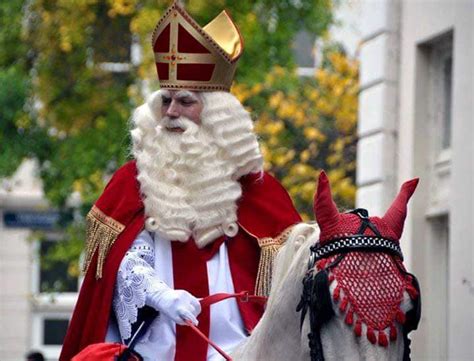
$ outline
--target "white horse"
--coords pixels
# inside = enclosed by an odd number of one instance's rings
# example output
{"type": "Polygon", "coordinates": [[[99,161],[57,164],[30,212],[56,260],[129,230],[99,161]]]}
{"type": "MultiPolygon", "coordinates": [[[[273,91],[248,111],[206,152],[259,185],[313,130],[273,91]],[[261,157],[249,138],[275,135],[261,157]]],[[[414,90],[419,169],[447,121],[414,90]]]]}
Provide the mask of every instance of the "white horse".
{"type": "Polygon", "coordinates": [[[288,239],[279,251],[275,259],[271,290],[265,312],[261,319],[249,337],[232,352],[231,356],[234,361],[287,361],[308,360],[309,350],[306,339],[302,340],[300,328],[300,318],[296,308],[303,290],[302,280],[305,274],[310,253],[310,247],[318,238],[319,230],[316,225],[302,223],[295,226],[288,239]]]}
{"type": "MultiPolygon", "coordinates": [[[[248,339],[238,346],[231,354],[233,360],[238,361],[304,361],[311,360],[308,338],[310,331],[310,322],[307,314],[301,329],[300,316],[296,309],[303,291],[302,281],[307,273],[310,256],[310,247],[321,241],[329,215],[334,216],[336,211],[330,195],[329,185],[324,173],[321,174],[315,204],[316,218],[321,227],[321,233],[318,225],[303,223],[296,225],[275,259],[271,290],[264,315],[248,339]]],[[[396,329],[397,337],[392,337],[393,329],[379,330],[378,338],[369,337],[367,325],[362,324],[357,338],[354,332],[354,327],[347,322],[347,308],[341,309],[341,301],[346,295],[339,289],[337,298],[333,296],[339,283],[335,280],[330,283],[329,289],[334,316],[320,328],[320,338],[325,361],[363,361],[390,361],[407,360],[402,325],[394,321],[391,327],[396,329]],[[390,339],[385,347],[381,346],[382,333],[390,339]]],[[[407,182],[385,216],[394,216],[388,212],[396,206],[398,213],[387,223],[394,222],[395,238],[401,235],[405,214],[400,218],[399,210],[406,212],[406,204],[418,182],[407,182]]],[[[404,289],[399,308],[405,315],[412,307],[412,296],[404,289]]],[[[346,216],[338,216],[338,223],[353,221],[356,214],[346,216]]],[[[369,218],[381,228],[385,225],[383,218],[369,218]]],[[[321,270],[314,266],[316,274],[321,270]]],[[[383,257],[388,255],[378,252],[383,257]]]]}

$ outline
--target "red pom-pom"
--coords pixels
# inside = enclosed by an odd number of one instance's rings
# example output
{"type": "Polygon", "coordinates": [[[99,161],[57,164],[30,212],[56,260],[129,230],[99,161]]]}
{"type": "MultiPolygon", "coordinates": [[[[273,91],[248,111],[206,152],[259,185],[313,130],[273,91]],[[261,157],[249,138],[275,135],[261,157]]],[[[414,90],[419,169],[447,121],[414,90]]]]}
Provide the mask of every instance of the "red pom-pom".
{"type": "Polygon", "coordinates": [[[360,337],[362,333],[362,325],[360,321],[361,320],[357,320],[354,328],[354,332],[357,337],[360,337]]]}
{"type": "Polygon", "coordinates": [[[346,315],[345,319],[345,323],[349,325],[352,325],[353,323],[353,310],[351,309],[349,309],[346,315]]]}
{"type": "Polygon", "coordinates": [[[339,300],[340,296],[340,288],[338,284],[334,290],[333,294],[333,298],[336,303],[339,300]]]}
{"type": "Polygon", "coordinates": [[[348,305],[348,301],[347,297],[344,297],[341,302],[339,306],[340,311],[343,313],[346,311],[348,305]]]}
{"type": "Polygon", "coordinates": [[[376,344],[377,340],[374,330],[372,327],[368,326],[367,329],[367,337],[369,341],[373,344],[376,344]]]}
{"type": "Polygon", "coordinates": [[[404,324],[406,319],[404,314],[403,311],[399,310],[398,310],[396,315],[396,319],[400,324],[404,324]]]}
{"type": "Polygon", "coordinates": [[[378,336],[378,343],[380,346],[387,347],[388,345],[388,340],[386,335],[384,331],[382,330],[383,331],[379,331],[378,336]]]}
{"type": "Polygon", "coordinates": [[[390,328],[390,339],[391,341],[395,341],[397,338],[397,331],[395,326],[393,325],[391,325],[390,328]]]}

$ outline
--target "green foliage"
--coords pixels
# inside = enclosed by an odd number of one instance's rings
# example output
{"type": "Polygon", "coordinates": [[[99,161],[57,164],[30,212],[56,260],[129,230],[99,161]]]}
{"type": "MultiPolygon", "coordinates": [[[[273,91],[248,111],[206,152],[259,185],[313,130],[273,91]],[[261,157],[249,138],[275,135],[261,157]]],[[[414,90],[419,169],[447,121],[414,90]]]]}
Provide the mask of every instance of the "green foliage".
{"type": "Polygon", "coordinates": [[[297,208],[305,219],[312,219],[312,199],[320,170],[325,169],[328,173],[336,201],[341,206],[350,208],[354,205],[355,193],[355,134],[358,100],[358,63],[348,58],[335,46],[326,46],[321,67],[317,69],[313,77],[299,78],[293,70],[276,66],[268,73],[264,82],[251,86],[240,84],[234,86],[233,91],[257,118],[256,129],[261,138],[261,145],[265,161],[265,168],[273,173],[281,180],[295,202],[297,208]]]}
{"type": "MultiPolygon", "coordinates": [[[[11,173],[25,156],[34,156],[40,160],[40,172],[48,198],[54,206],[63,207],[72,191],[80,191],[84,202],[91,203],[102,190],[109,174],[127,159],[128,153],[127,121],[133,108],[140,100],[138,79],[156,79],[150,43],[150,35],[160,15],[171,1],[133,0],[88,0],[74,1],[52,0],[32,0],[26,8],[23,1],[16,0],[6,5],[2,5],[2,19],[8,20],[10,27],[0,31],[0,40],[17,55],[13,59],[1,51],[1,59],[10,64],[16,59],[21,58],[22,72],[9,71],[1,76],[9,78],[0,89],[0,104],[6,104],[2,120],[2,139],[9,138],[12,142],[1,142],[5,149],[0,156],[0,175],[11,173]],[[132,34],[142,42],[144,59],[141,65],[124,73],[114,73],[103,69],[102,62],[129,62],[132,34]],[[34,107],[26,101],[34,95],[34,107]],[[28,57],[31,69],[25,68],[28,57]]],[[[252,85],[263,81],[267,72],[274,66],[294,67],[291,43],[297,31],[305,28],[316,36],[322,33],[331,21],[332,3],[328,0],[298,1],[283,0],[277,1],[217,1],[191,0],[186,2],[187,10],[203,25],[226,7],[241,28],[245,41],[245,53],[239,65],[237,82],[252,85]]]]}
{"type": "Polygon", "coordinates": [[[21,26],[23,15],[22,10],[26,1],[24,0],[11,0],[0,2],[0,17],[1,21],[0,36],[0,66],[2,69],[17,65],[26,66],[27,60],[27,45],[21,42],[22,34],[22,26],[21,26]]]}
{"type": "Polygon", "coordinates": [[[6,2],[1,2],[0,7],[0,17],[2,25],[0,31],[0,149],[0,177],[10,174],[16,169],[19,163],[27,153],[25,145],[23,124],[26,120],[24,109],[28,95],[29,82],[26,71],[26,46],[21,43],[21,25],[23,1],[15,0],[6,2]]]}
{"type": "MultiPolygon", "coordinates": [[[[48,252],[45,253],[41,260],[41,269],[50,270],[59,265],[69,264],[67,271],[69,276],[77,278],[80,274],[79,266],[77,262],[70,262],[70,260],[78,260],[84,248],[84,240],[85,226],[84,222],[80,221],[72,224],[66,229],[65,237],[65,241],[54,242],[54,246],[49,248],[48,252]]],[[[48,241],[44,234],[37,234],[35,237],[41,241],[48,241]]]]}
{"type": "MultiPolygon", "coordinates": [[[[305,29],[316,37],[324,32],[332,21],[332,10],[333,2],[329,0],[302,0],[298,1],[290,0],[219,0],[215,1],[201,0],[185,0],[187,10],[196,20],[199,24],[204,25],[210,21],[225,8],[230,14],[239,27],[245,41],[245,49],[244,56],[240,59],[236,77],[236,82],[253,85],[264,80],[265,74],[274,66],[295,67],[292,49],[292,42],[297,32],[305,29]]],[[[156,23],[156,19],[169,5],[172,1],[136,1],[121,0],[113,2],[117,13],[132,14],[131,31],[138,35],[145,50],[150,46],[150,35],[156,23]],[[149,14],[154,14],[156,18],[150,19],[149,14]],[[122,4],[133,4],[128,7],[122,4]]],[[[155,77],[155,71],[153,60],[153,53],[145,53],[145,60],[141,67],[140,74],[144,77],[155,77]]]]}
{"type": "Polygon", "coordinates": [[[0,70],[0,141],[2,157],[0,155],[0,176],[12,173],[26,153],[24,145],[24,139],[21,135],[21,130],[17,125],[23,114],[22,108],[25,103],[27,94],[27,79],[14,67],[5,68],[0,70]]]}
{"type": "MultiPolygon", "coordinates": [[[[132,109],[143,100],[140,91],[143,80],[147,79],[153,88],[156,84],[156,74],[150,43],[151,34],[161,14],[171,2],[163,0],[10,0],[0,5],[0,107],[0,176],[9,175],[26,156],[38,158],[46,196],[53,206],[60,208],[65,207],[71,194],[76,191],[81,195],[83,204],[81,210],[87,210],[101,192],[110,174],[126,161],[129,155],[128,122],[132,109]],[[132,37],[138,39],[143,48],[143,61],[137,66],[132,65],[128,72],[112,72],[103,67],[104,62],[129,62],[132,37]]],[[[269,83],[266,75],[274,69],[283,68],[291,74],[295,66],[292,49],[292,41],[299,30],[306,29],[315,36],[321,36],[332,21],[333,2],[329,0],[215,0],[190,0],[185,2],[188,10],[203,26],[226,7],[241,30],[245,41],[245,52],[239,63],[236,79],[238,86],[256,89],[262,87],[247,104],[262,118],[272,94],[272,87],[279,91],[290,94],[300,87],[300,80],[293,75],[269,83]]],[[[57,259],[69,260],[78,258],[77,246],[82,238],[82,226],[73,225],[68,234],[68,239],[55,254],[57,259]]],[[[298,144],[298,135],[296,130],[281,138],[282,145],[287,149],[298,144]]],[[[285,172],[285,168],[270,166],[279,177],[285,172]]],[[[270,140],[263,133],[264,147],[270,140]]],[[[300,92],[298,100],[306,95],[300,92]]],[[[272,152],[275,146],[266,146],[272,152]]],[[[290,126],[290,117],[285,122],[290,126]]]]}
{"type": "Polygon", "coordinates": [[[73,190],[80,192],[84,202],[91,204],[104,187],[107,176],[127,160],[128,148],[127,122],[132,106],[128,94],[128,89],[134,82],[134,72],[114,73],[104,70],[101,64],[111,54],[109,61],[128,61],[130,40],[122,42],[110,38],[116,34],[128,34],[129,17],[110,18],[107,14],[108,5],[103,1],[37,1],[32,1],[27,11],[26,41],[30,50],[34,55],[32,85],[37,102],[34,111],[29,113],[30,121],[23,133],[28,140],[23,153],[34,156],[40,160],[40,172],[47,197],[54,206],[63,207],[73,190]],[[41,149],[35,145],[34,131],[38,128],[43,129],[46,136],[41,138],[41,149]],[[106,40],[102,40],[101,33],[106,40]]]}
{"type": "Polygon", "coordinates": [[[78,277],[80,276],[79,266],[77,261],[70,262],[70,260],[78,260],[83,249],[83,244],[84,226],[82,222],[77,222],[68,227],[64,235],[66,241],[62,240],[51,240],[43,232],[35,232],[34,238],[40,241],[40,269],[41,277],[40,292],[77,292],[78,277]]]}

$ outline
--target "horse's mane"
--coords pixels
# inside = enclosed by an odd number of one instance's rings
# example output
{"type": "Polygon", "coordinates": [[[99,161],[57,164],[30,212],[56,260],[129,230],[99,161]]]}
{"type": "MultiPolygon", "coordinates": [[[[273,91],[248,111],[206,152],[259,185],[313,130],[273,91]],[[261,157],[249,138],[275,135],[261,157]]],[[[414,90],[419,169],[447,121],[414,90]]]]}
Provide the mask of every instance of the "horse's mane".
{"type": "Polygon", "coordinates": [[[278,252],[274,262],[274,268],[272,276],[272,285],[268,303],[268,307],[271,307],[272,299],[279,299],[274,295],[279,292],[283,283],[287,283],[289,280],[301,283],[302,277],[306,269],[308,259],[311,245],[316,242],[319,236],[319,227],[314,223],[300,223],[295,226],[290,234],[288,239],[278,252]],[[294,270],[296,267],[298,270],[294,270]]]}
{"type": "Polygon", "coordinates": [[[235,361],[276,360],[300,360],[295,351],[301,349],[299,338],[299,316],[296,309],[302,290],[302,280],[307,267],[308,258],[310,253],[310,246],[319,238],[319,228],[314,224],[301,223],[295,226],[285,244],[281,247],[275,260],[272,276],[272,285],[265,313],[248,339],[233,351],[232,356],[235,361]],[[295,335],[289,338],[288,335],[295,335]]]}

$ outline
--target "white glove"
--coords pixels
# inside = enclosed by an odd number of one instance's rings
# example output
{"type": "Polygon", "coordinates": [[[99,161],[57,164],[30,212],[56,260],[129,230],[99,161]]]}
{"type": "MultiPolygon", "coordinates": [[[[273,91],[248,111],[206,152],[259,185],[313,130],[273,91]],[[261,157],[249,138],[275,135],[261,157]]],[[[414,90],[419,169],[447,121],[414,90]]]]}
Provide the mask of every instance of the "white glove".
{"type": "Polygon", "coordinates": [[[156,293],[151,295],[147,295],[147,304],[151,306],[173,320],[176,324],[185,325],[185,321],[190,320],[194,325],[198,325],[197,317],[201,311],[201,305],[197,298],[185,290],[175,290],[167,287],[156,293]]]}

